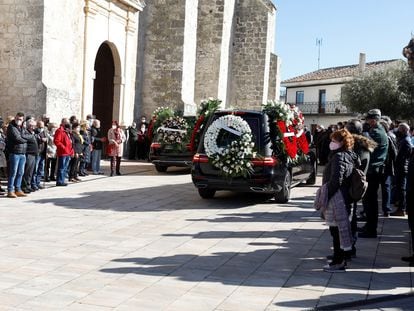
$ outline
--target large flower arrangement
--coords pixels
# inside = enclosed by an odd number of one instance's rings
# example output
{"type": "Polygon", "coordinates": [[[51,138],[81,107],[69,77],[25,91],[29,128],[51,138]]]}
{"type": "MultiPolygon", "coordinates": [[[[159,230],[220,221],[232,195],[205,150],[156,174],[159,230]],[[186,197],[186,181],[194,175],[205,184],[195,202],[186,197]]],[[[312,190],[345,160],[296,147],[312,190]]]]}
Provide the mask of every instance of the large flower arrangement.
{"type": "Polygon", "coordinates": [[[152,141],[154,132],[156,133],[158,129],[165,120],[175,115],[175,113],[173,109],[169,107],[158,107],[153,113],[149,126],[147,134],[148,136],[149,141],[152,141]]]}
{"type": "Polygon", "coordinates": [[[274,151],[279,157],[283,157],[286,161],[290,162],[298,160],[309,152],[309,146],[304,132],[303,131],[304,120],[303,115],[297,107],[291,107],[290,105],[283,103],[274,101],[270,101],[263,106],[263,110],[268,114],[270,123],[272,123],[271,129],[275,129],[275,134],[273,135],[272,142],[274,151]]]}
{"type": "Polygon", "coordinates": [[[173,116],[175,117],[170,117],[163,122],[157,131],[159,134],[158,136],[161,144],[167,144],[174,145],[179,148],[186,139],[187,138],[188,124],[184,118],[177,116],[173,116]]]}
{"type": "Polygon", "coordinates": [[[210,98],[202,101],[197,113],[198,116],[192,132],[189,147],[192,152],[195,151],[199,143],[200,138],[200,134],[205,126],[206,122],[208,121],[208,117],[216,111],[220,106],[221,100],[210,98]]]}
{"type": "Polygon", "coordinates": [[[207,129],[204,138],[204,145],[205,151],[213,166],[221,170],[222,174],[227,178],[244,177],[248,176],[253,170],[251,160],[256,154],[253,149],[254,145],[250,127],[247,122],[240,117],[233,115],[225,115],[214,121],[207,129]],[[234,139],[225,147],[219,147],[217,144],[217,140],[220,135],[232,135],[240,137],[234,141],[234,139]]]}

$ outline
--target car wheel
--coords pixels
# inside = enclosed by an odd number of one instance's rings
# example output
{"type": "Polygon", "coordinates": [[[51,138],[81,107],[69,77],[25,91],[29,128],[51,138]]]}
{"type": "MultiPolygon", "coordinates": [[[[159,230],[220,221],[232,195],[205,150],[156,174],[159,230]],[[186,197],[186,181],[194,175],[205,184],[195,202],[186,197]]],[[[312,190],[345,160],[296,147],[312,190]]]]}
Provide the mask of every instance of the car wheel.
{"type": "Polygon", "coordinates": [[[156,171],[162,173],[162,172],[166,172],[168,167],[167,166],[155,165],[155,167],[156,171]]]}
{"type": "Polygon", "coordinates": [[[278,203],[286,203],[289,201],[290,197],[291,180],[291,176],[289,171],[286,171],[286,172],[281,190],[275,194],[275,201],[278,203]]]}
{"type": "Polygon", "coordinates": [[[211,189],[207,188],[198,188],[198,191],[201,198],[206,199],[210,199],[214,197],[216,190],[211,189]]]}
{"type": "Polygon", "coordinates": [[[317,163],[315,160],[313,163],[313,168],[311,173],[309,177],[306,182],[307,185],[314,185],[316,183],[317,167],[317,163]]]}

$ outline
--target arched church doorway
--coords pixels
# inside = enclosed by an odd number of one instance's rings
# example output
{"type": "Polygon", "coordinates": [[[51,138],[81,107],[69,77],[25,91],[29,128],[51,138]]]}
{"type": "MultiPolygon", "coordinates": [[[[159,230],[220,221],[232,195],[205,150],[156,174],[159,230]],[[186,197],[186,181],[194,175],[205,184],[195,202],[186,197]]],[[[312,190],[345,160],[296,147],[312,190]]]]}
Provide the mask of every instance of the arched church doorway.
{"type": "Polygon", "coordinates": [[[94,67],[95,73],[95,77],[93,91],[93,113],[101,122],[101,130],[105,136],[111,125],[113,116],[114,100],[114,85],[115,69],[114,58],[110,47],[107,43],[103,43],[98,50],[94,67]]]}

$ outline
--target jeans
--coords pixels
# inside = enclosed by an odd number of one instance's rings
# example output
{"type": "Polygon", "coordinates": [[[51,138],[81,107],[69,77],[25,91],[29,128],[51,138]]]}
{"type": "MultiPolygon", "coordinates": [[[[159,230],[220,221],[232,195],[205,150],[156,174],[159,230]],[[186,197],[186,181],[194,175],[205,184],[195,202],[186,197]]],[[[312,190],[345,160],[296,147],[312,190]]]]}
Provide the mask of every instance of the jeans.
{"type": "Polygon", "coordinates": [[[15,154],[11,153],[10,155],[9,153],[9,164],[8,187],[8,192],[21,191],[21,185],[25,166],[26,158],[25,154],[15,154]]]}
{"type": "Polygon", "coordinates": [[[39,187],[41,183],[41,178],[44,177],[45,173],[45,159],[44,157],[39,155],[37,161],[37,169],[35,172],[33,184],[32,186],[34,186],[39,187]]]}
{"type": "Polygon", "coordinates": [[[94,149],[92,152],[92,160],[91,162],[92,166],[92,170],[94,174],[96,174],[100,172],[100,165],[102,150],[98,150],[94,149]]]}
{"type": "Polygon", "coordinates": [[[407,177],[407,173],[403,172],[399,172],[397,173],[396,174],[396,201],[398,209],[399,210],[405,211],[406,209],[406,189],[407,177]]]}
{"type": "Polygon", "coordinates": [[[383,178],[382,174],[374,172],[367,174],[368,188],[363,200],[366,207],[366,215],[367,221],[365,226],[365,230],[369,233],[377,233],[378,217],[378,191],[380,183],[383,178]]]}
{"type": "Polygon", "coordinates": [[[62,157],[58,157],[58,166],[56,182],[57,185],[62,184],[64,184],[68,166],[71,158],[70,156],[60,156],[62,157]]]}
{"type": "Polygon", "coordinates": [[[384,176],[382,180],[381,179],[381,184],[382,204],[382,209],[383,213],[390,213],[392,210],[390,206],[391,200],[391,190],[392,176],[384,176]]]}

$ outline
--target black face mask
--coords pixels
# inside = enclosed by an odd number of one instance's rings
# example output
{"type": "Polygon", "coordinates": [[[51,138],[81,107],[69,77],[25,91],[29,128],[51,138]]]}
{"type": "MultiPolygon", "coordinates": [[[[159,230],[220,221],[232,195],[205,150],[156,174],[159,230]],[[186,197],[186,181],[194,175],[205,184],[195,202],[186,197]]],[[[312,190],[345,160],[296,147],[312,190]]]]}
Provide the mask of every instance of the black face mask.
{"type": "Polygon", "coordinates": [[[70,129],[71,127],[71,125],[70,124],[66,124],[64,125],[65,129],[70,129]]]}

